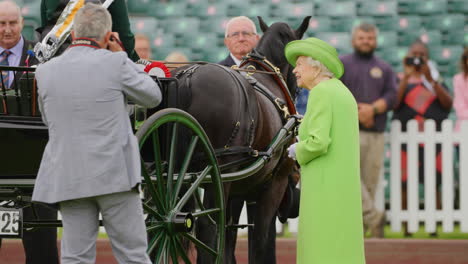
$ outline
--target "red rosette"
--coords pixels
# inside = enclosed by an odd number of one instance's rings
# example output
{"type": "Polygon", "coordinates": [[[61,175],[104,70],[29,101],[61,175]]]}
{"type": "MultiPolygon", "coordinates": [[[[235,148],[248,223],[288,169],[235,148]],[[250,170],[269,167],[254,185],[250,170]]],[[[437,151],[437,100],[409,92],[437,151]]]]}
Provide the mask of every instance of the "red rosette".
{"type": "Polygon", "coordinates": [[[153,62],[152,62],[145,67],[144,70],[146,72],[150,75],[161,77],[171,77],[171,74],[169,70],[165,64],[161,62],[155,61],[153,62]]]}

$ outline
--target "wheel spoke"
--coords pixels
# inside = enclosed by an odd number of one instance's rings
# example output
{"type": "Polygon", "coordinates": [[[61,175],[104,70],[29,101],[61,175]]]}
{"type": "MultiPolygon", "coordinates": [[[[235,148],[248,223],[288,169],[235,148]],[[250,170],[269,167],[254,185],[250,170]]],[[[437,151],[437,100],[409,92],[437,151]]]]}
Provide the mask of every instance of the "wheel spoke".
{"type": "Polygon", "coordinates": [[[215,208],[206,210],[202,211],[199,211],[192,214],[195,218],[208,215],[220,212],[222,210],[219,208],[215,208]]]}
{"type": "Polygon", "coordinates": [[[152,134],[153,147],[153,151],[155,162],[156,182],[157,187],[160,197],[162,203],[163,203],[165,211],[167,209],[166,205],[163,199],[164,199],[165,195],[164,185],[163,172],[161,156],[161,150],[160,152],[161,147],[159,139],[159,131],[155,130],[152,134]]]}
{"type": "Polygon", "coordinates": [[[148,213],[149,214],[150,214],[156,217],[157,219],[158,220],[163,221],[164,217],[159,213],[151,207],[145,203],[143,203],[143,207],[148,213]]]}
{"type": "Polygon", "coordinates": [[[213,167],[210,165],[208,165],[200,174],[198,178],[194,181],[190,187],[184,195],[179,201],[174,210],[177,212],[179,212],[189,199],[189,198],[197,189],[204,179],[209,173],[212,169],[213,167]]]}
{"type": "Polygon", "coordinates": [[[211,248],[207,245],[195,237],[191,234],[187,233],[182,233],[182,235],[191,241],[198,247],[204,250],[208,253],[215,257],[219,254],[215,251],[215,250],[211,248]]]}
{"type": "MultiPolygon", "coordinates": [[[[175,236],[174,239],[175,245],[177,249],[180,256],[186,264],[190,264],[191,263],[183,246],[178,236],[175,236]]],[[[188,250],[190,250],[189,248],[188,250]]]]}
{"type": "MultiPolygon", "coordinates": [[[[198,191],[194,193],[195,198],[196,198],[195,200],[199,207],[201,211],[205,211],[206,210],[203,203],[201,199],[198,191]]],[[[213,218],[209,215],[207,215],[207,217],[211,224],[216,225],[216,223],[213,218]]]]}
{"type": "Polygon", "coordinates": [[[156,246],[162,238],[164,233],[161,229],[161,232],[157,233],[156,234],[152,240],[151,238],[151,240],[148,244],[147,254],[151,254],[155,248],[156,246]]]}
{"type": "Polygon", "coordinates": [[[171,137],[171,141],[169,153],[169,157],[168,162],[169,160],[167,175],[167,194],[168,204],[173,192],[172,187],[173,189],[173,181],[175,165],[176,161],[175,160],[176,149],[177,143],[177,139],[178,123],[174,123],[173,125],[171,137]]]}
{"type": "Polygon", "coordinates": [[[185,157],[179,173],[172,198],[172,202],[171,206],[173,207],[176,203],[183,181],[189,165],[191,161],[195,148],[198,142],[199,137],[198,136],[194,136],[191,141],[185,157]]]}
{"type": "Polygon", "coordinates": [[[142,159],[141,169],[145,182],[145,189],[147,189],[149,193],[149,194],[155,202],[155,204],[158,208],[158,210],[165,211],[165,206],[163,201],[157,191],[151,179],[151,178],[146,169],[145,164],[142,159]]]}
{"type": "Polygon", "coordinates": [[[169,243],[170,247],[169,248],[170,254],[172,261],[172,263],[178,263],[178,254],[176,245],[175,241],[175,237],[171,237],[169,243]]]}
{"type": "Polygon", "coordinates": [[[161,263],[162,260],[165,254],[165,249],[167,245],[167,241],[168,239],[167,234],[164,234],[162,240],[163,240],[162,245],[159,246],[156,253],[155,259],[155,263],[157,264],[161,263]]]}
{"type": "Polygon", "coordinates": [[[151,225],[146,228],[147,232],[152,232],[158,229],[162,229],[164,226],[164,224],[160,222],[157,222],[151,225]]]}

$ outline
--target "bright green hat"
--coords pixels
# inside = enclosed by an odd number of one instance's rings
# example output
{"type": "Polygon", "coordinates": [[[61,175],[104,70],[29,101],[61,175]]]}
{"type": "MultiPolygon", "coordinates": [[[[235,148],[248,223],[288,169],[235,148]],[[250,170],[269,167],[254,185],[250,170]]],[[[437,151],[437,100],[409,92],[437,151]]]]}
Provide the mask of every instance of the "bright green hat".
{"type": "Polygon", "coordinates": [[[291,65],[295,67],[296,63],[297,57],[302,56],[306,56],[310,57],[315,60],[319,61],[327,67],[334,74],[336,78],[340,78],[344,72],[344,67],[341,61],[338,56],[337,50],[326,42],[317,38],[310,37],[304,40],[296,40],[291,42],[286,45],[285,50],[285,55],[288,61],[291,65]]]}

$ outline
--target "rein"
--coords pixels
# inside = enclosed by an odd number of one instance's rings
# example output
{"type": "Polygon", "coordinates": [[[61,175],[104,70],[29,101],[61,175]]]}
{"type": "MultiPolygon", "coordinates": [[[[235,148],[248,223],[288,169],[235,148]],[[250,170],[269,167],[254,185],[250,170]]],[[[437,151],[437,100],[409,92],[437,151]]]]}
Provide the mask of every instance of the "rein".
{"type": "Polygon", "coordinates": [[[251,75],[254,73],[262,73],[269,74],[273,75],[274,79],[280,87],[285,97],[287,106],[287,111],[288,111],[287,115],[293,115],[297,113],[291,94],[288,88],[283,75],[278,67],[277,67],[254,49],[251,53],[244,57],[239,67],[232,68],[235,70],[244,71],[251,75]],[[248,65],[245,69],[239,70],[243,67],[250,62],[257,63],[264,71],[259,71],[252,65],[248,65]]]}

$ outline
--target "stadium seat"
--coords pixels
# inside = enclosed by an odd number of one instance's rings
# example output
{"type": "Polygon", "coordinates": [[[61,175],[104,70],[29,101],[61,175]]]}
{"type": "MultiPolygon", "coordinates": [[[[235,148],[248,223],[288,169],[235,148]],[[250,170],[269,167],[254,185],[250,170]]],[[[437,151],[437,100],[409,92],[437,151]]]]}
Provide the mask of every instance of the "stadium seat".
{"type": "Polygon", "coordinates": [[[468,1],[464,0],[453,0],[448,2],[448,11],[454,13],[458,13],[465,14],[465,16],[468,12],[468,1]]]}
{"type": "Polygon", "coordinates": [[[142,33],[148,35],[154,35],[158,28],[158,20],[153,17],[130,17],[130,19],[131,29],[133,33],[142,33]]]}
{"type": "Polygon", "coordinates": [[[419,39],[425,43],[430,46],[435,45],[439,45],[441,44],[442,36],[440,32],[440,31],[415,32],[412,32],[408,31],[403,33],[399,36],[398,44],[402,46],[408,46],[410,45],[419,38],[419,39]]]}
{"type": "Polygon", "coordinates": [[[364,2],[359,2],[357,8],[357,14],[361,16],[395,16],[397,13],[397,3],[394,1],[383,1],[379,2],[371,1],[362,1],[364,2]]]}
{"type": "Polygon", "coordinates": [[[318,4],[317,5],[315,10],[315,14],[318,16],[329,16],[333,17],[350,16],[355,16],[356,14],[356,3],[353,1],[338,2],[334,1],[325,1],[318,4]]]}
{"type": "Polygon", "coordinates": [[[460,46],[431,46],[429,52],[430,50],[430,57],[435,61],[440,64],[457,63],[460,58],[462,53],[463,53],[463,48],[460,46]]]}
{"type": "Polygon", "coordinates": [[[377,42],[378,40],[378,48],[379,50],[384,49],[395,47],[398,45],[398,39],[397,32],[393,31],[381,31],[383,32],[379,32],[377,42]]]}
{"type": "Polygon", "coordinates": [[[21,11],[23,18],[32,21],[38,25],[41,25],[41,16],[40,9],[41,11],[40,5],[41,1],[34,1],[36,2],[24,3],[21,8],[21,11]]]}
{"type": "Polygon", "coordinates": [[[272,10],[272,15],[275,17],[296,18],[299,17],[299,18],[303,18],[307,16],[313,16],[314,14],[314,7],[313,3],[309,2],[310,3],[284,3],[276,5],[275,6],[272,10]]]}
{"type": "Polygon", "coordinates": [[[21,33],[24,37],[26,39],[30,41],[38,41],[38,37],[35,30],[38,26],[35,22],[35,21],[24,20],[24,24],[23,29],[21,33]]]}
{"type": "Polygon", "coordinates": [[[189,61],[193,60],[192,52],[190,48],[186,48],[168,47],[163,47],[161,48],[155,48],[153,51],[153,56],[155,60],[163,60],[171,53],[176,51],[179,52],[183,53],[189,60],[189,61]]]}
{"type": "Polygon", "coordinates": [[[405,56],[407,52],[407,48],[406,47],[402,47],[394,46],[395,47],[390,47],[383,49],[379,49],[376,54],[383,60],[389,64],[392,65],[397,65],[402,64],[403,59],[405,56]]]}
{"type": "Polygon", "coordinates": [[[333,31],[340,32],[345,32],[350,33],[353,27],[363,22],[372,23],[370,24],[375,24],[375,21],[373,17],[337,17],[332,20],[333,26],[333,31]]]}
{"type": "Polygon", "coordinates": [[[454,28],[454,29],[448,32],[443,36],[443,39],[442,44],[453,45],[468,46],[468,35],[466,32],[462,32],[458,29],[460,28],[454,28]]]}
{"type": "Polygon", "coordinates": [[[152,47],[157,48],[175,47],[175,38],[173,34],[167,33],[161,31],[151,37],[151,43],[152,47]]]}
{"type": "Polygon", "coordinates": [[[193,18],[187,17],[180,17],[178,18],[173,18],[165,20],[163,25],[165,32],[176,34],[182,34],[193,31],[198,33],[200,25],[200,21],[198,18],[192,17],[193,18]]]}
{"type": "Polygon", "coordinates": [[[215,33],[194,32],[192,33],[186,33],[184,34],[179,38],[177,40],[176,46],[181,47],[189,47],[194,51],[198,51],[207,49],[210,50],[217,47],[218,45],[218,39],[215,33]]]}
{"type": "Polygon", "coordinates": [[[323,40],[327,42],[336,48],[345,51],[350,49],[351,47],[351,37],[349,33],[335,32],[320,32],[316,34],[316,37],[323,40]]]}
{"type": "Polygon", "coordinates": [[[420,16],[392,16],[390,17],[380,17],[376,18],[376,22],[379,29],[383,31],[396,31],[403,32],[407,31],[412,32],[416,30],[421,30],[422,20],[420,16]]]}
{"type": "Polygon", "coordinates": [[[191,4],[188,6],[186,14],[189,16],[194,16],[199,17],[205,19],[209,19],[209,17],[213,17],[220,16],[226,17],[227,15],[228,6],[227,3],[223,2],[220,2],[216,3],[207,3],[197,4],[193,5],[191,4]]]}
{"type": "Polygon", "coordinates": [[[271,17],[271,11],[272,7],[269,3],[265,4],[261,4],[255,3],[257,4],[252,4],[248,5],[248,7],[244,12],[242,15],[249,17],[253,20],[255,21],[257,20],[256,18],[257,16],[261,16],[265,19],[271,17]]]}
{"type": "Polygon", "coordinates": [[[134,14],[147,14],[152,8],[151,0],[130,0],[132,1],[127,1],[127,4],[128,12],[133,15],[134,14]]]}
{"type": "Polygon", "coordinates": [[[209,19],[200,20],[200,32],[210,32],[218,34],[220,36],[224,37],[225,30],[227,22],[229,21],[229,17],[213,17],[209,19]]]}
{"type": "Polygon", "coordinates": [[[399,13],[408,14],[431,15],[436,14],[445,13],[447,9],[447,0],[429,0],[421,1],[405,0],[401,0],[398,4],[399,13]]]}
{"type": "Polygon", "coordinates": [[[425,20],[424,24],[426,29],[431,30],[438,30],[447,31],[455,29],[459,30],[464,28],[465,24],[465,16],[460,14],[439,14],[441,15],[427,17],[425,20]]]}
{"type": "Polygon", "coordinates": [[[246,1],[234,1],[236,2],[232,2],[228,3],[227,12],[227,16],[230,17],[240,16],[245,15],[245,9],[246,11],[249,7],[250,9],[250,4],[246,1]]]}
{"type": "MultiPolygon", "coordinates": [[[[318,32],[326,32],[333,31],[332,23],[332,19],[328,17],[312,17],[309,23],[308,34],[314,34],[318,32]]],[[[295,23],[290,23],[290,24],[293,28],[297,28],[300,24],[302,21],[302,19],[300,19],[295,23]]]]}
{"type": "Polygon", "coordinates": [[[161,3],[159,2],[153,2],[153,8],[152,6],[150,10],[151,10],[148,14],[153,16],[159,19],[164,18],[173,17],[184,18],[186,14],[186,3],[174,2],[161,3]]]}

